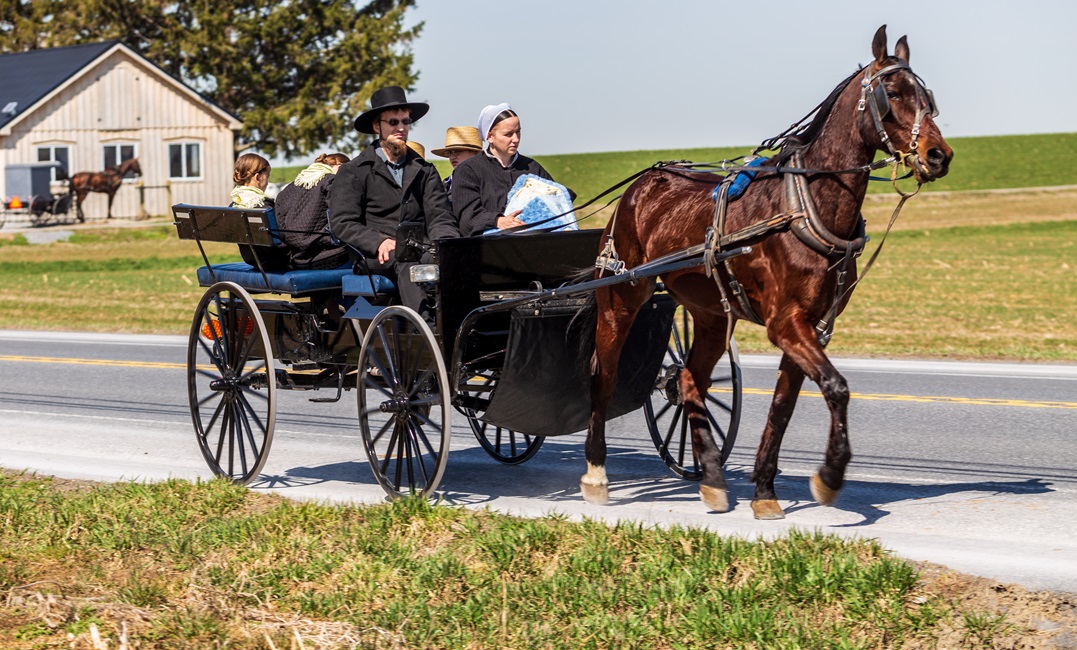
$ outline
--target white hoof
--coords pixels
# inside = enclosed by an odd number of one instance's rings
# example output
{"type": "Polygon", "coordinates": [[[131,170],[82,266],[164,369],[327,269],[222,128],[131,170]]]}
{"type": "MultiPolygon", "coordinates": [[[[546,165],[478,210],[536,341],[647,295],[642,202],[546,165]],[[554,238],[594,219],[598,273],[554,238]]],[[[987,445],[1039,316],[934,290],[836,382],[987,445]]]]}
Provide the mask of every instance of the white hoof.
{"type": "Polygon", "coordinates": [[[609,501],[609,493],[607,485],[590,485],[581,481],[580,488],[584,499],[587,503],[595,505],[606,505],[609,501]]]}
{"type": "Polygon", "coordinates": [[[702,485],[700,488],[700,495],[703,502],[710,509],[717,512],[727,512],[729,508],[728,494],[726,489],[702,485]]]}
{"type": "Polygon", "coordinates": [[[838,497],[839,491],[831,489],[824,484],[818,474],[814,473],[810,480],[810,490],[813,497],[820,505],[828,506],[833,504],[838,497]]]}

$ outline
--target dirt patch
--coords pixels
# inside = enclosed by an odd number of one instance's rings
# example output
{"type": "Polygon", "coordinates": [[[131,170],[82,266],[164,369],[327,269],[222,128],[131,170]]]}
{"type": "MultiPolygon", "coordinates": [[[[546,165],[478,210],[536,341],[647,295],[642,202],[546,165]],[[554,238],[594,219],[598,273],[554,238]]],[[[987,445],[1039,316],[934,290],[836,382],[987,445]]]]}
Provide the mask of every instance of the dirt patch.
{"type": "Polygon", "coordinates": [[[1077,649],[1077,594],[1031,591],[1021,586],[955,572],[943,566],[929,563],[914,563],[920,574],[919,588],[924,595],[938,595],[953,603],[964,616],[964,620],[953,621],[954,625],[930,644],[914,644],[905,647],[912,649],[929,648],[940,650],[988,647],[1000,650],[1066,650],[1077,649]],[[995,635],[993,646],[978,645],[974,630],[977,625],[1002,631],[995,635]]]}

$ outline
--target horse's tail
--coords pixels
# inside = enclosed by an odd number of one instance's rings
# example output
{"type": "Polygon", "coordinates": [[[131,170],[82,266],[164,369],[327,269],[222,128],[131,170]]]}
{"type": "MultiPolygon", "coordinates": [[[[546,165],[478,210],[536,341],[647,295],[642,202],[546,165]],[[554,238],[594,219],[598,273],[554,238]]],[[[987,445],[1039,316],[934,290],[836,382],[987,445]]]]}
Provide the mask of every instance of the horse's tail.
{"type": "Polygon", "coordinates": [[[595,342],[598,310],[595,292],[591,291],[584,295],[582,304],[573,316],[565,333],[576,338],[577,359],[587,359],[589,369],[593,370],[593,357],[595,342]]]}

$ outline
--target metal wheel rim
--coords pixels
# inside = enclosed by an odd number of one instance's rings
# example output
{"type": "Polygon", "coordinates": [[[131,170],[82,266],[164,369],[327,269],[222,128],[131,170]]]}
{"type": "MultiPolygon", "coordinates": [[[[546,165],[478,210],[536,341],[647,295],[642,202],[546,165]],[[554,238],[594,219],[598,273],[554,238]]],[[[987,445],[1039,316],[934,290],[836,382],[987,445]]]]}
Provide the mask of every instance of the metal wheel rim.
{"type": "Polygon", "coordinates": [[[232,282],[217,282],[204,293],[195,311],[188,342],[187,370],[189,402],[198,445],[213,474],[241,485],[249,484],[260,472],[268,457],[275,427],[276,387],[274,364],[267,329],[255,302],[243,288],[232,282]],[[258,343],[265,356],[254,356],[258,343]],[[213,326],[215,314],[220,326],[213,326]],[[242,320],[237,314],[242,310],[242,320]]]}
{"type": "Polygon", "coordinates": [[[436,338],[428,325],[416,312],[407,307],[393,306],[380,311],[366,329],[358,361],[357,397],[360,425],[365,450],[375,477],[385,492],[392,498],[415,494],[428,496],[437,488],[447,465],[451,427],[451,410],[448,377],[436,338]],[[383,414],[386,403],[393,408],[383,425],[373,423],[370,416],[383,414]],[[371,368],[378,368],[378,376],[367,371],[371,368]],[[423,407],[429,407],[428,413],[421,412],[423,407]]]}

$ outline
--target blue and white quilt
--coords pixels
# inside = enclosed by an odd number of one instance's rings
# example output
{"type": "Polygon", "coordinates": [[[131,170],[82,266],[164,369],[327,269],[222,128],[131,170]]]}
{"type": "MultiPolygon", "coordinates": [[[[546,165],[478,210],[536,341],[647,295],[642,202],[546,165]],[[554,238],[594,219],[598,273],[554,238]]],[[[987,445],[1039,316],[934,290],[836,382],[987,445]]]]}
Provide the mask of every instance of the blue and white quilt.
{"type": "MultiPolygon", "coordinates": [[[[504,212],[509,215],[517,210],[523,210],[517,217],[523,222],[529,224],[543,222],[542,229],[565,230],[578,230],[569,191],[562,185],[532,174],[525,174],[517,179],[508,194],[508,201],[504,212]]],[[[487,230],[484,234],[492,234],[500,232],[497,228],[487,230]]]]}

